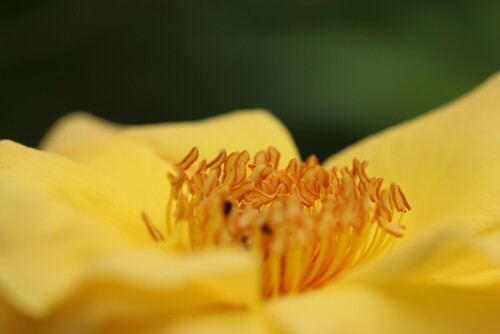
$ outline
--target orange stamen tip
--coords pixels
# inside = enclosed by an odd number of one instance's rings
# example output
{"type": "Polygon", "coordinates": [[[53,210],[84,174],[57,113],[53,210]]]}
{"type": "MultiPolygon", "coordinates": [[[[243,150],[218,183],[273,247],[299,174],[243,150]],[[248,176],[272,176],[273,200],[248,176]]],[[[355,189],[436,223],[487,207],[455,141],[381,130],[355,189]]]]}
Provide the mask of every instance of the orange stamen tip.
{"type": "Polygon", "coordinates": [[[222,149],[218,154],[206,167],[207,168],[211,168],[215,169],[219,167],[226,159],[226,150],[224,149],[222,149]]]}
{"type": "Polygon", "coordinates": [[[197,159],[199,155],[199,151],[197,147],[193,147],[189,153],[186,156],[178,165],[182,170],[187,170],[197,159]]]}
{"type": "MultiPolygon", "coordinates": [[[[262,258],[262,291],[265,298],[319,287],[337,277],[341,272],[377,257],[390,247],[395,240],[403,236],[405,226],[393,221],[411,208],[400,186],[393,184],[384,189],[382,178],[370,177],[367,172],[368,162],[354,159],[351,167],[325,169],[320,165],[316,156],[310,156],[303,162],[292,159],[284,169],[278,169],[281,154],[275,147],[258,152],[251,158],[247,151],[227,153],[223,148],[211,162],[202,160],[195,172],[190,174],[187,170],[198,158],[198,150],[194,147],[179,164],[179,176],[169,175],[177,201],[176,224],[188,224],[189,243],[188,248],[198,250],[213,247],[242,247],[257,252],[262,258]]],[[[154,239],[163,238],[144,213],[142,217],[154,239]]]]}

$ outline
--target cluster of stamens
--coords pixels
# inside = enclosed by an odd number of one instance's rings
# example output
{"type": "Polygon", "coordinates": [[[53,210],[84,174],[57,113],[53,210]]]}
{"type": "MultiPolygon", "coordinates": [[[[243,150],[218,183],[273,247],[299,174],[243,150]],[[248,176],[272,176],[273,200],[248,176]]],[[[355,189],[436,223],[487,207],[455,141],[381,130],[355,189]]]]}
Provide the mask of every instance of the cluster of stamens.
{"type": "Polygon", "coordinates": [[[173,216],[176,222],[167,222],[169,233],[178,228],[184,228],[188,235],[182,247],[193,251],[216,247],[241,247],[255,252],[262,260],[262,293],[265,298],[316,288],[331,280],[344,270],[375,258],[390,247],[398,237],[403,235],[404,227],[400,222],[401,214],[411,209],[400,187],[394,183],[384,190],[382,178],[370,177],[366,174],[367,162],[354,160],[352,168],[347,167],[327,169],[322,167],[314,155],[302,162],[292,159],[284,169],[278,169],[280,153],[271,146],[265,151],[258,152],[251,163],[248,151],[228,153],[222,149],[213,161],[202,160],[196,169],[192,167],[198,158],[198,151],[196,147],[177,165],[178,175],[169,175],[172,186],[172,194],[168,207],[167,217],[173,216]]]}

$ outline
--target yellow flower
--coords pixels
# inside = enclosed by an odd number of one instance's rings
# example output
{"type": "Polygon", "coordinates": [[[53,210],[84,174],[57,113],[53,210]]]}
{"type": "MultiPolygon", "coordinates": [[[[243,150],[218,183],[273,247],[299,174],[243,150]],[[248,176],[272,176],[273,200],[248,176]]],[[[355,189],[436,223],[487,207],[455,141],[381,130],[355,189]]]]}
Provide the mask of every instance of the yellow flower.
{"type": "MultiPolygon", "coordinates": [[[[323,166],[328,170],[333,166],[350,166],[354,158],[370,161],[369,173],[400,184],[391,188],[385,197],[395,214],[407,208],[398,191],[402,188],[408,196],[413,211],[404,214],[403,223],[408,228],[390,252],[355,266],[345,265],[341,274],[313,289],[291,288],[279,288],[265,279],[298,277],[295,272],[261,276],[261,258],[243,247],[215,247],[211,242],[198,242],[201,233],[210,241],[210,229],[202,229],[190,236],[197,240],[182,240],[183,231],[174,231],[179,225],[170,220],[170,233],[162,222],[176,209],[168,209],[167,204],[173,193],[177,198],[178,212],[189,212],[185,219],[193,219],[195,209],[204,207],[184,193],[189,185],[182,173],[194,173],[187,165],[176,166],[173,162],[180,161],[193,146],[199,147],[200,159],[216,157],[221,147],[232,153],[247,150],[252,157],[267,146],[278,148],[283,162],[300,157],[286,128],[265,111],[242,111],[198,122],[124,127],[111,124],[84,113],[72,114],[61,120],[42,143],[43,152],[8,141],[0,142],[0,331],[7,333],[261,333],[497,333],[500,329],[497,317],[500,301],[500,74],[461,99],[426,115],[368,138],[326,160],[323,166]],[[178,251],[185,244],[199,245],[197,252],[178,251]]],[[[381,233],[400,234],[399,223],[394,220],[392,228],[380,223],[381,233]]],[[[276,264],[262,270],[286,270],[286,265],[276,264]]],[[[287,257],[298,249],[288,247],[287,257]]],[[[343,257],[344,263],[352,264],[352,258],[343,257]]],[[[203,213],[197,213],[196,219],[203,220],[203,213]]],[[[286,214],[280,203],[278,213],[286,214]]],[[[213,202],[204,209],[215,208],[213,202]]],[[[271,253],[277,250],[263,247],[271,253]]]]}

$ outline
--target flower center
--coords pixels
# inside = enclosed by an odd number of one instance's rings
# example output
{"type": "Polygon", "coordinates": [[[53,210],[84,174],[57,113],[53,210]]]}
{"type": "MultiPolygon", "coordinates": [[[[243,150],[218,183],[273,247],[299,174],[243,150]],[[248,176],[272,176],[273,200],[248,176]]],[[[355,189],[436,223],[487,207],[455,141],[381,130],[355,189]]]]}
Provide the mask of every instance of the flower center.
{"type": "MultiPolygon", "coordinates": [[[[187,227],[188,240],[184,243],[187,249],[200,250],[216,247],[242,247],[256,252],[262,260],[262,293],[266,298],[320,287],[344,271],[376,257],[389,248],[397,238],[403,236],[404,226],[399,223],[403,213],[411,209],[400,187],[393,183],[387,188],[382,187],[383,179],[366,175],[367,162],[354,160],[352,168],[347,167],[327,169],[322,167],[314,155],[302,162],[292,159],[284,169],[278,169],[280,154],[273,146],[265,151],[259,151],[251,161],[248,151],[228,153],[223,149],[212,161],[202,160],[196,169],[192,167],[198,158],[198,149],[194,147],[183,160],[177,164],[178,175],[169,175],[172,186],[172,194],[168,207],[167,217],[171,216],[173,200],[176,204],[175,223],[167,222],[169,231],[182,226],[187,227]]],[[[152,235],[157,232],[147,223],[152,235]]]]}

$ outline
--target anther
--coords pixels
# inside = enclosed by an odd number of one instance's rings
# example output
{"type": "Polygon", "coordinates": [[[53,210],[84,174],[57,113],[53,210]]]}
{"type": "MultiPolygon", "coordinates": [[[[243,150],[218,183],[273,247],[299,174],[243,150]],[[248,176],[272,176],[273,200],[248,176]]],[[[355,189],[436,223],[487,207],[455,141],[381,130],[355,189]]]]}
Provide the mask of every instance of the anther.
{"type": "Polygon", "coordinates": [[[187,170],[197,159],[199,155],[199,152],[197,147],[193,147],[186,157],[179,163],[179,167],[183,170],[187,170]]]}

